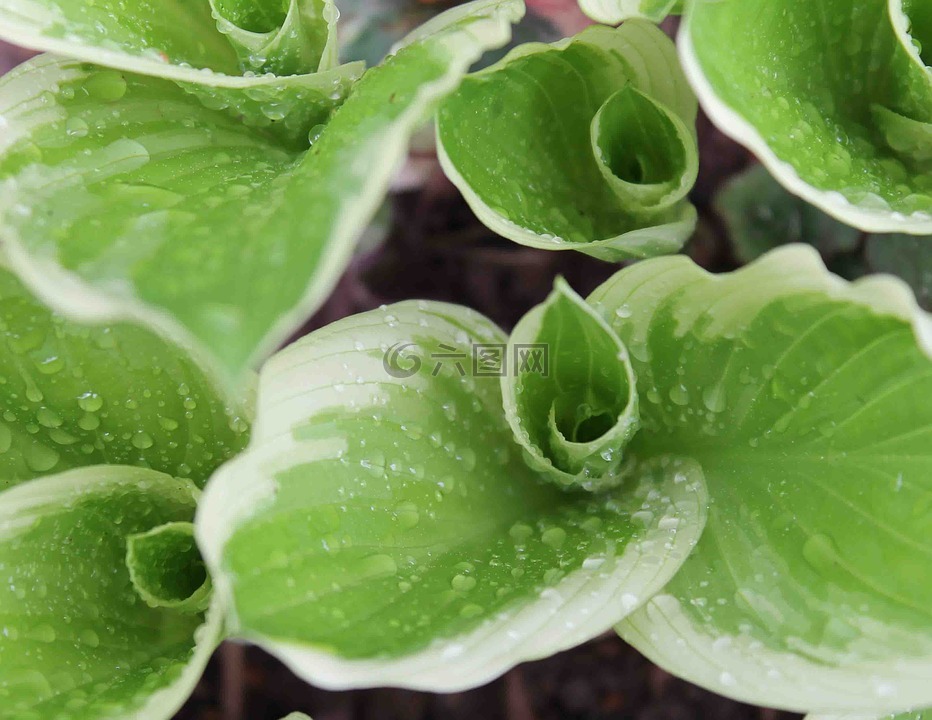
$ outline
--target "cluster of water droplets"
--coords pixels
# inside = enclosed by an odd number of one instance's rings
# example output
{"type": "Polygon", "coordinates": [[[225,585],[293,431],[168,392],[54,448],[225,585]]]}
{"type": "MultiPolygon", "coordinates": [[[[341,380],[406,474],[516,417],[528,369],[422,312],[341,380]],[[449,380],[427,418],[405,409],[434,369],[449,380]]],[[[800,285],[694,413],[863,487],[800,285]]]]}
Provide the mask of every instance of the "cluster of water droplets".
{"type": "Polygon", "coordinates": [[[164,478],[156,475],[152,482],[144,479],[95,486],[92,491],[76,485],[72,501],[58,495],[42,501],[31,524],[23,524],[0,546],[0,565],[7,579],[0,591],[5,611],[0,626],[0,652],[3,668],[0,697],[8,711],[25,720],[50,717],[73,718],[101,715],[143,702],[151,693],[178,678],[195,646],[195,635],[202,620],[196,616],[170,615],[148,608],[134,591],[124,564],[125,536],[171,520],[189,519],[194,510],[193,497],[179,486],[167,487],[164,478]]]}
{"type": "MultiPolygon", "coordinates": [[[[885,7],[865,4],[818,18],[810,8],[784,7],[776,16],[769,32],[745,38],[732,52],[742,60],[734,64],[732,55],[705,47],[705,34],[695,38],[702,63],[731,62],[726,75],[731,81],[715,90],[754,125],[772,151],[787,164],[782,174],[802,180],[828,193],[832,202],[841,207],[853,206],[888,213],[899,219],[927,220],[932,214],[932,175],[928,163],[917,165],[915,153],[895,150],[875,111],[886,102],[897,113],[932,96],[929,79],[900,58],[892,60],[898,51],[892,25],[882,30],[888,37],[876,39],[877,27],[889,22],[885,7]]],[[[932,111],[927,105],[925,115],[932,111]]]]}
{"type": "Polygon", "coordinates": [[[130,464],[148,467],[204,482],[214,468],[245,445],[248,426],[246,420],[221,404],[207,378],[187,359],[148,332],[128,326],[92,328],[73,324],[37,305],[9,274],[0,278],[0,339],[6,350],[0,369],[0,462],[7,468],[3,476],[7,482],[90,464],[130,464]]]}

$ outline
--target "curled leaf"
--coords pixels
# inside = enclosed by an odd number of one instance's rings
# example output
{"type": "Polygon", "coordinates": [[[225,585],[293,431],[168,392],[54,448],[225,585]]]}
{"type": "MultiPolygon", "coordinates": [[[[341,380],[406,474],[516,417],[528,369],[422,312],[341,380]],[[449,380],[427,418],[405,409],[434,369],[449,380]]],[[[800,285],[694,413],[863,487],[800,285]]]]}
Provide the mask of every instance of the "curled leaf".
{"type": "Polygon", "coordinates": [[[211,585],[194,539],[193,525],[188,522],[170,522],[127,537],[126,563],[133,586],[139,596],[151,607],[160,607],[189,612],[202,612],[207,609],[210,598],[211,585]]]}
{"type": "Polygon", "coordinates": [[[18,720],[44,720],[48,718],[162,720],[171,716],[191,692],[221,636],[222,622],[216,609],[195,614],[148,606],[138,595],[124,561],[129,537],[164,523],[189,521],[194,513],[196,489],[192,485],[149,470],[116,466],[93,466],[27,482],[0,494],[0,564],[4,569],[4,582],[0,588],[0,690],[5,714],[18,720]]]}
{"type": "Polygon", "coordinates": [[[919,49],[930,28],[926,3],[897,0],[835,0],[815,3],[808,0],[697,0],[689,5],[679,41],[684,67],[707,113],[721,130],[752,150],[787,189],[842,221],[866,231],[931,234],[932,228],[932,73],[919,49]]]}
{"type": "Polygon", "coordinates": [[[290,0],[285,5],[251,0],[166,0],[136,0],[130,4],[116,0],[11,0],[0,7],[0,37],[15,44],[126,71],[211,86],[248,87],[252,81],[244,72],[283,75],[306,75],[336,67],[336,10],[331,0],[290,0]]]}
{"type": "Polygon", "coordinates": [[[270,3],[263,0],[210,0],[210,5],[217,22],[218,30],[226,36],[237,53],[241,66],[248,71],[281,75],[298,75],[326,70],[337,66],[336,24],[339,13],[332,0],[289,0],[285,3],[270,3]]]}
{"type": "Polygon", "coordinates": [[[506,338],[489,321],[465,309],[436,303],[405,303],[343,320],[301,340],[275,356],[263,370],[257,433],[248,451],[216,473],[203,497],[196,523],[198,540],[230,619],[232,634],[260,644],[314,684],[336,688],[393,685],[445,692],[483,684],[523,660],[544,657],[597,635],[662,588],[689,552],[705,521],[702,477],[694,463],[667,456],[632,465],[622,485],[604,494],[558,490],[525,463],[504,416],[499,376],[471,362],[506,352],[506,338]]]}
{"type": "Polygon", "coordinates": [[[685,197],[697,178],[698,158],[694,126],[697,105],[678,66],[673,44],[659,29],[643,21],[632,21],[619,28],[592,27],[570,40],[551,45],[530,44],[519,47],[491,68],[471,75],[443,105],[437,118],[440,161],[480,219],[494,231],[521,244],[548,249],[575,249],[608,261],[676,252],[692,232],[697,214],[685,197]]]}
{"type": "Polygon", "coordinates": [[[638,429],[638,400],[635,377],[626,349],[608,324],[561,280],[545,303],[527,314],[514,330],[509,343],[509,355],[515,359],[514,373],[509,372],[501,381],[506,416],[519,443],[525,450],[531,467],[553,478],[559,485],[597,490],[619,485],[625,480],[624,447],[638,429]]]}

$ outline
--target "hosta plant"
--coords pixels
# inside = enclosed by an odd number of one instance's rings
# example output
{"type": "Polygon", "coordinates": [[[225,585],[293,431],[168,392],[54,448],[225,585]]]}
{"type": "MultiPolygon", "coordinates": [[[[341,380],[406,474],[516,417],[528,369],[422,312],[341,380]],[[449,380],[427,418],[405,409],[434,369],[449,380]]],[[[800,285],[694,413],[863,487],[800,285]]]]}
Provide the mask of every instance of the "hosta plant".
{"type": "Polygon", "coordinates": [[[812,250],[793,245],[731,275],[712,277],[684,258],[649,260],[620,272],[584,302],[561,281],[547,302],[531,311],[508,338],[483,318],[461,307],[432,303],[405,303],[344,320],[301,340],[271,360],[260,376],[256,426],[248,449],[216,472],[200,505],[196,533],[233,632],[268,648],[304,677],[328,688],[386,684],[450,691],[487,681],[518,661],[551,654],[615,625],[625,639],[667,669],[727,695],[780,708],[877,712],[932,703],[926,679],[932,663],[929,557],[932,323],[898,280],[876,278],[850,285],[827,273],[812,250]],[[437,358],[505,344],[505,356],[521,358],[521,349],[549,347],[546,372],[537,365],[489,379],[437,358]]]}
{"type": "Polygon", "coordinates": [[[574,249],[610,261],[678,252],[695,228],[696,212],[686,197],[697,177],[698,161],[695,125],[697,102],[677,63],[674,45],[658,28],[644,21],[631,21],[616,29],[602,26],[590,27],[575,37],[552,45],[525,43],[495,65],[466,78],[457,92],[445,101],[438,115],[438,145],[442,165],[481,221],[500,235],[528,246],[556,250],[574,249]]]}
{"type": "Polygon", "coordinates": [[[462,306],[407,302],[338,322],[286,348],[262,368],[255,403],[232,403],[180,352],[149,332],[125,325],[85,329],[48,312],[7,272],[2,286],[6,489],[0,498],[0,565],[4,572],[0,691],[13,717],[167,717],[191,689],[210,652],[224,636],[257,642],[314,683],[334,688],[386,685],[453,691],[487,681],[516,663],[572,646],[611,628],[664,667],[728,695],[776,707],[864,712],[928,705],[929,634],[929,454],[932,324],[900,282],[883,278],[850,285],[828,274],[810,249],[791,245],[730,276],[710,276],[684,258],[656,259],[623,270],[584,301],[561,280],[545,303],[528,313],[510,336],[462,306]],[[497,376],[471,368],[476,347],[523,360],[497,376]]]}
{"type": "Polygon", "coordinates": [[[680,53],[685,71],[708,114],[721,130],[751,149],[785,187],[842,221],[868,231],[932,235],[932,71],[929,51],[932,46],[932,6],[923,0],[691,0],[680,3],[645,0],[580,0],[581,8],[602,22],[618,22],[627,17],[645,16],[657,20],[669,12],[685,11],[679,37],[680,53]]]}
{"type": "MultiPolygon", "coordinates": [[[[827,272],[812,249],[791,244],[730,275],[712,276],[684,257],[648,259],[622,270],[584,300],[564,280],[508,334],[466,307],[411,301],[341,320],[266,358],[324,299],[380,202],[413,132],[436,113],[443,166],[483,222],[517,243],[617,260],[677,251],[697,220],[687,195],[697,175],[696,104],[669,40],[652,23],[678,3],[591,2],[608,23],[616,11],[641,16],[619,28],[597,26],[553,45],[525,44],[485,70],[467,73],[485,51],[503,46],[524,9],[520,0],[477,0],[437,16],[405,38],[376,68],[339,63],[333,2],[3,0],[0,4],[0,35],[47,52],[0,80],[0,611],[0,718],[169,718],[190,693],[213,649],[225,638],[257,643],[309,681],[332,688],[390,685],[445,692],[479,685],[521,662],[577,645],[611,628],[669,671],[731,697],[831,718],[875,717],[932,706],[932,563],[932,323],[904,283],[888,278],[847,283],[827,272]]],[[[735,5],[693,1],[690,22],[735,5]]],[[[889,82],[883,91],[917,99],[919,90],[889,82]]]]}

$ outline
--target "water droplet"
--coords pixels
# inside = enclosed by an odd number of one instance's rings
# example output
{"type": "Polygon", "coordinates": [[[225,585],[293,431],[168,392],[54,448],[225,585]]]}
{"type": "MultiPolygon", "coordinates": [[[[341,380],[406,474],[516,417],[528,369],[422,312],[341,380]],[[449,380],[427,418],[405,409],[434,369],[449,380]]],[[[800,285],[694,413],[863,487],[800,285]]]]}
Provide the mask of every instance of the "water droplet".
{"type": "Polygon", "coordinates": [[[467,604],[460,610],[460,615],[465,618],[470,618],[477,617],[483,614],[485,612],[481,606],[474,604],[467,604]]]}
{"type": "Polygon", "coordinates": [[[48,643],[54,642],[56,638],[56,633],[53,627],[47,624],[40,624],[31,629],[31,630],[27,635],[29,638],[39,642],[48,643]]]}
{"type": "Polygon", "coordinates": [[[154,443],[153,438],[144,431],[138,431],[133,437],[131,442],[136,449],[144,450],[152,447],[154,443]]]}
{"type": "Polygon", "coordinates": [[[391,556],[384,554],[378,554],[369,556],[362,561],[361,574],[366,577],[394,575],[397,571],[397,566],[394,560],[391,556]]]}
{"type": "Polygon", "coordinates": [[[37,422],[41,425],[47,428],[55,428],[62,425],[62,418],[54,411],[46,407],[42,407],[37,411],[36,416],[37,422]]]}
{"type": "Polygon", "coordinates": [[[451,588],[458,592],[467,592],[475,587],[478,581],[474,577],[458,574],[451,581],[451,588]]]}
{"type": "Polygon", "coordinates": [[[566,539],[566,532],[562,528],[556,527],[551,527],[542,533],[541,539],[543,543],[555,549],[559,549],[563,544],[566,539]]]}
{"type": "Polygon", "coordinates": [[[533,534],[533,530],[530,526],[523,523],[516,523],[510,528],[509,533],[510,537],[518,544],[524,544],[533,534]]]}
{"type": "Polygon", "coordinates": [[[35,472],[46,472],[52,469],[59,461],[59,453],[53,449],[42,445],[37,444],[29,448],[25,454],[25,460],[28,467],[35,472]]]}
{"type": "Polygon", "coordinates": [[[837,549],[833,540],[825,534],[814,534],[809,537],[804,544],[802,551],[804,559],[815,569],[820,572],[824,572],[832,569],[836,564],[838,560],[838,556],[837,549]]]}
{"type": "Polygon", "coordinates": [[[42,361],[37,365],[39,372],[46,375],[50,375],[58,373],[64,368],[65,364],[64,360],[57,356],[52,356],[42,361]]]}
{"type": "Polygon", "coordinates": [[[65,127],[65,132],[69,137],[82,138],[87,136],[89,131],[87,123],[80,118],[75,117],[67,120],[65,127]]]}
{"type": "Polygon", "coordinates": [[[87,413],[78,419],[78,426],[82,429],[89,431],[97,429],[100,425],[100,420],[98,416],[91,413],[87,413]]]}
{"type": "Polygon", "coordinates": [[[308,140],[309,144],[314,145],[321,136],[326,128],[326,124],[319,124],[314,126],[309,130],[308,135],[308,140]]]}
{"type": "Polygon", "coordinates": [[[724,388],[721,384],[712,387],[708,387],[703,390],[702,396],[703,402],[709,411],[715,413],[722,412],[726,406],[726,400],[724,388]]]}
{"type": "Polygon", "coordinates": [[[103,404],[103,400],[97,393],[91,392],[86,392],[78,398],[78,404],[81,409],[91,413],[96,412],[102,408],[103,404]]]}
{"type": "Polygon", "coordinates": [[[420,518],[418,508],[413,502],[403,502],[395,507],[394,514],[399,527],[404,530],[413,528],[417,526],[420,518]]]}
{"type": "Polygon", "coordinates": [[[127,84],[121,73],[114,71],[103,71],[90,76],[84,83],[84,87],[91,96],[99,100],[106,102],[113,102],[120,99],[125,95],[127,88],[127,84]]]}
{"type": "Polygon", "coordinates": [[[669,396],[672,402],[680,406],[688,405],[689,401],[689,395],[688,391],[684,385],[680,384],[671,387],[669,391],[669,396]]]}
{"type": "Polygon", "coordinates": [[[90,629],[85,629],[80,632],[78,638],[81,643],[89,647],[94,648],[98,647],[100,643],[100,639],[96,632],[90,629]]]}

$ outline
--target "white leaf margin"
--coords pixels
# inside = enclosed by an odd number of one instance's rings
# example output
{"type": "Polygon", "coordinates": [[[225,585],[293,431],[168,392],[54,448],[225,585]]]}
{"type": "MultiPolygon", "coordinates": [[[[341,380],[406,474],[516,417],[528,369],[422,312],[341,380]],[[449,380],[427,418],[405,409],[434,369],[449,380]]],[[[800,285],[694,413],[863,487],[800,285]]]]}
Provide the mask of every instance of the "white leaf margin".
{"type": "MultiPolygon", "coordinates": [[[[191,481],[179,480],[146,468],[112,465],[101,465],[75,468],[58,474],[39,478],[14,486],[0,493],[3,508],[0,512],[0,542],[16,535],[20,529],[31,524],[37,514],[11,521],[17,514],[34,510],[41,513],[43,507],[66,501],[69,496],[85,494],[117,484],[151,484],[154,477],[187,486],[195,503],[202,493],[191,481]],[[92,470],[93,478],[86,477],[92,470]]],[[[185,703],[198,683],[213,653],[224,638],[225,623],[221,604],[215,594],[205,615],[205,621],[195,632],[195,650],[181,674],[169,685],[153,692],[142,705],[127,712],[119,711],[107,715],[106,720],[165,720],[173,716],[185,703]]]]}
{"type": "MultiPolygon", "coordinates": [[[[215,596],[221,598],[230,635],[257,644],[281,660],[298,676],[315,685],[330,690],[388,686],[431,692],[457,692],[483,685],[522,662],[544,658],[587,641],[608,630],[662,589],[688,557],[705,527],[708,503],[704,480],[696,463],[684,460],[664,476],[664,483],[653,496],[668,512],[656,512],[656,521],[635,541],[628,542],[619,555],[592,556],[584,566],[563,578],[557,587],[544,589],[536,600],[520,602],[466,634],[437,640],[421,651],[395,658],[345,659],[308,645],[285,642],[243,630],[237,616],[230,579],[222,568],[224,548],[238,526],[263,510],[277,491],[274,474],[293,465],[340,456],[344,448],[340,440],[295,441],[290,434],[291,424],[306,419],[308,411],[333,410],[344,405],[355,407],[372,393],[355,395],[348,386],[341,392],[330,391],[321,397],[309,392],[306,369],[313,360],[314,377],[328,378],[327,358],[354,339],[353,329],[363,332],[370,349],[398,341],[397,332],[374,331],[368,314],[345,319],[335,331],[324,329],[312,342],[300,341],[272,358],[262,373],[260,396],[260,412],[252,442],[244,453],[220,468],[205,488],[195,522],[195,536],[211,574],[215,596]]],[[[464,324],[483,341],[501,336],[501,331],[481,315],[462,307],[436,302],[409,302],[387,307],[397,326],[453,338],[464,324]],[[420,322],[432,317],[430,331],[420,322]]],[[[417,377],[403,380],[410,387],[417,377]]],[[[324,381],[314,387],[329,387],[324,381]]]]}
{"type": "MultiPolygon", "coordinates": [[[[679,252],[693,233],[698,221],[698,212],[686,197],[680,204],[679,211],[661,224],[632,230],[611,237],[583,242],[572,242],[560,237],[540,234],[505,217],[488,204],[458,170],[444,147],[439,121],[435,131],[435,143],[438,160],[445,175],[459,191],[477,218],[492,231],[523,246],[554,251],[575,250],[609,262],[617,262],[620,256],[629,259],[642,259],[679,252]]],[[[657,104],[679,116],[694,134],[698,105],[679,72],[673,48],[668,51],[664,44],[671,42],[665,34],[646,20],[634,19],[619,28],[591,26],[575,36],[552,43],[527,43],[515,48],[497,63],[474,74],[478,76],[490,74],[518,59],[555,50],[562,51],[582,37],[604,43],[604,47],[618,51],[657,104]],[[630,39],[627,31],[637,33],[643,30],[644,35],[630,39]]],[[[698,154],[692,161],[698,169],[698,154]]]]}
{"type": "MultiPolygon", "coordinates": [[[[717,693],[742,702],[802,712],[824,709],[830,712],[889,712],[891,707],[927,707],[930,698],[929,679],[932,674],[932,656],[845,667],[832,667],[794,655],[770,650],[750,639],[726,635],[713,636],[697,630],[673,595],[661,592],[616,627],[618,634],[654,663],[717,693]],[[877,705],[865,707],[865,684],[869,686],[877,705]]],[[[626,272],[641,273],[641,283],[666,272],[673,290],[681,285],[683,277],[671,270],[691,268],[690,281],[698,277],[710,283],[733,282],[737,273],[745,285],[759,289],[753,303],[761,307],[791,292],[821,292],[831,299],[853,303],[881,315],[894,317],[911,325],[918,348],[932,360],[932,316],[919,306],[912,290],[904,281],[891,275],[873,275],[851,283],[829,272],[817,251],[809,245],[793,244],[778,248],[733,273],[717,275],[697,267],[686,257],[659,258],[639,263],[626,272]]],[[[688,315],[706,312],[707,304],[684,307],[676,320],[688,326],[694,323],[688,315]]],[[[709,332],[720,332],[730,319],[726,313],[709,332]]],[[[590,301],[610,291],[611,279],[590,297],[590,301]]],[[[865,617],[875,633],[883,632],[882,623],[865,617]]],[[[650,323],[640,323],[644,330],[650,323]]]]}
{"type": "MultiPolygon", "coordinates": [[[[792,164],[778,157],[754,126],[719,97],[704,73],[697,55],[691,32],[692,10],[687,10],[677,38],[677,42],[682,67],[705,112],[720,131],[752,152],[780,184],[793,194],[803,199],[839,221],[872,233],[901,233],[917,235],[932,235],[932,214],[916,213],[910,216],[890,210],[875,209],[854,204],[839,192],[818,189],[803,180],[792,164]]],[[[894,4],[901,0],[889,0],[894,4]]]]}
{"type": "MultiPolygon", "coordinates": [[[[210,87],[237,89],[246,89],[290,81],[320,77],[322,81],[333,82],[358,78],[365,71],[365,64],[360,61],[332,67],[335,56],[335,30],[331,30],[331,37],[325,49],[322,59],[322,72],[308,75],[282,76],[271,74],[247,76],[230,75],[207,68],[196,68],[160,60],[150,56],[86,44],[80,41],[48,36],[37,22],[20,22],[9,7],[0,7],[0,39],[18,46],[75,59],[118,70],[210,87]]],[[[335,7],[327,19],[329,25],[334,29],[338,16],[335,7]]],[[[11,0],[4,0],[2,5],[11,6],[11,0]]]]}

